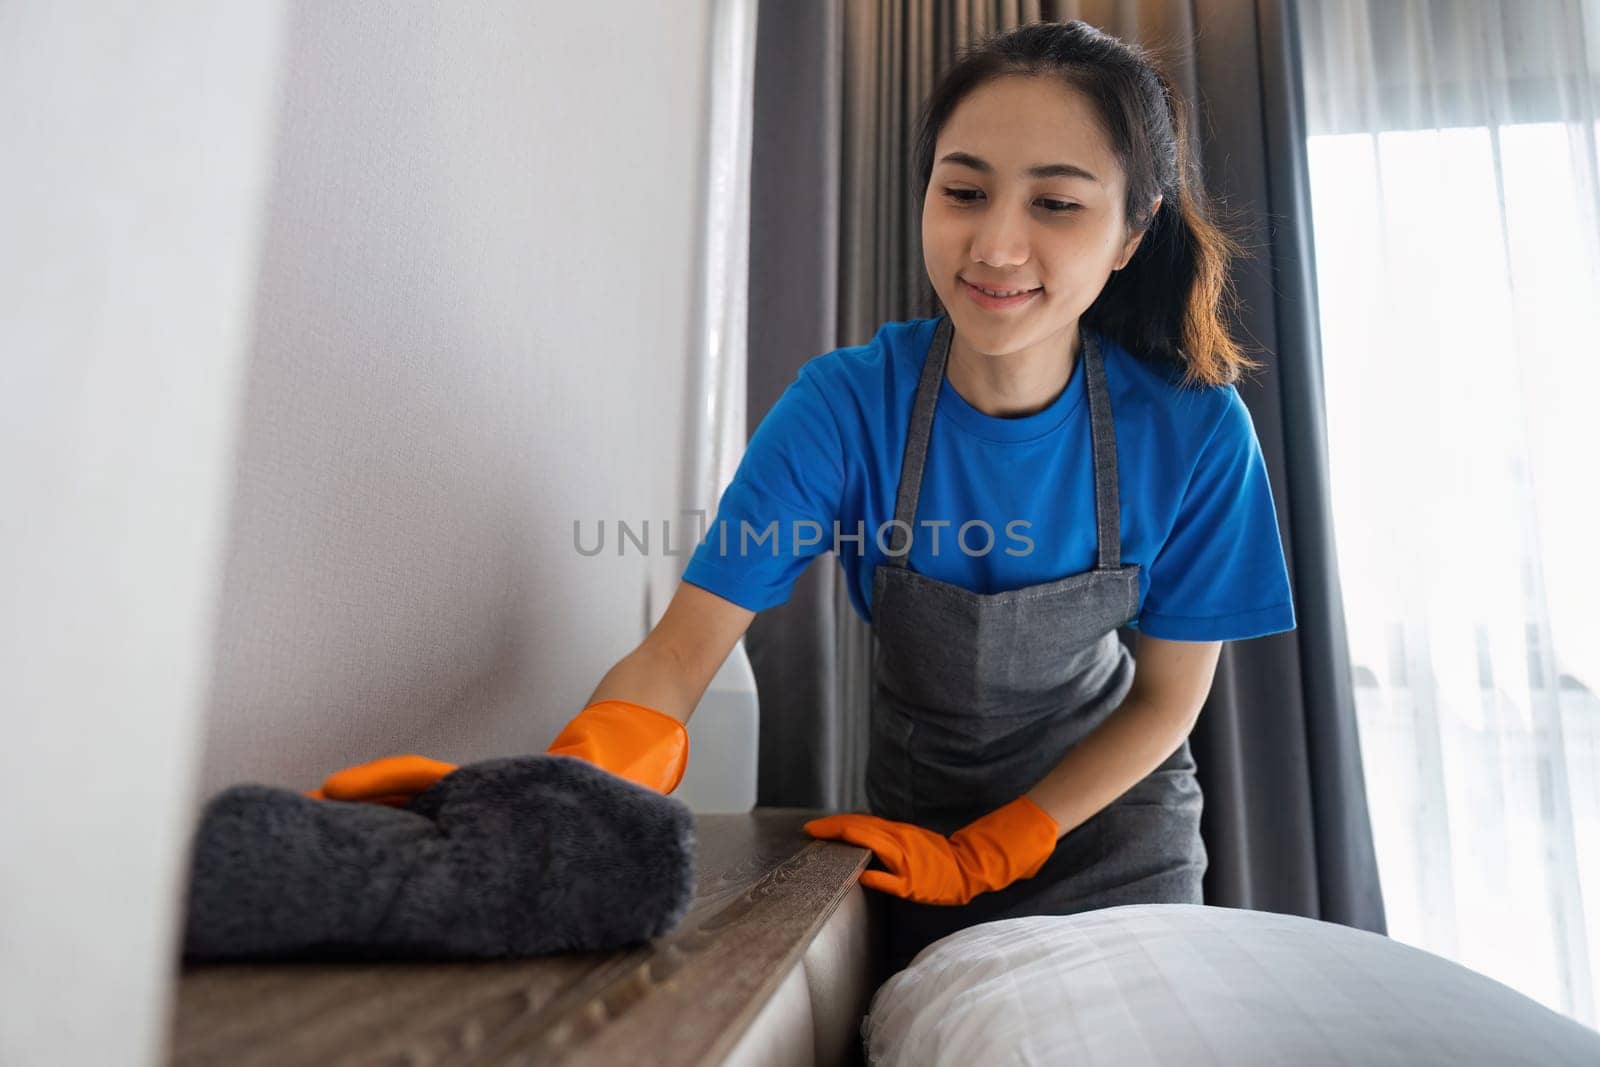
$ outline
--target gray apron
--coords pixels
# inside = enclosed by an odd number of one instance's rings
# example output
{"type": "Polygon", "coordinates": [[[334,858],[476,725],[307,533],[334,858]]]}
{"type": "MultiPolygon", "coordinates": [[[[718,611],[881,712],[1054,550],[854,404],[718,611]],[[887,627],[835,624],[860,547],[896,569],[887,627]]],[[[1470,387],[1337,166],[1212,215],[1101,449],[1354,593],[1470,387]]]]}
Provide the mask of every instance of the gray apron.
{"type": "MultiPolygon", "coordinates": [[[[871,813],[949,834],[1025,793],[1117,708],[1133,684],[1134,660],[1114,631],[1137,615],[1139,565],[1121,563],[1117,454],[1099,339],[1084,328],[1082,360],[1090,414],[1098,537],[1098,564],[1089,571],[1018,589],[983,595],[908,569],[906,540],[914,525],[927,448],[953,330],[947,314],[939,322],[921,375],[908,432],[887,562],[875,566],[872,625],[875,643],[866,790],[871,813]]],[[[1187,737],[1161,765],[1108,806],[1063,836],[1039,873],[959,906],[924,904],[877,891],[890,971],[901,969],[924,945],[979,922],[1026,915],[1065,914],[1130,903],[1200,903],[1207,856],[1199,831],[1202,801],[1187,737]]]]}

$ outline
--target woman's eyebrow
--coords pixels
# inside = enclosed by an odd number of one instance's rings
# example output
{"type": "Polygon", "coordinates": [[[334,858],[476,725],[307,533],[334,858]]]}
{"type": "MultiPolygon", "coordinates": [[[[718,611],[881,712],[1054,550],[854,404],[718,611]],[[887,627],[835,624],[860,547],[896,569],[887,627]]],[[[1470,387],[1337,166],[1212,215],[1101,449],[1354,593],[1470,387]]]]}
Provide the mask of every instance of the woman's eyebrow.
{"type": "MultiPolygon", "coordinates": [[[[1099,183],[1099,179],[1087,170],[1070,163],[1038,164],[1028,169],[1028,175],[1035,178],[1053,178],[1057,177],[1081,179],[1099,183]]],[[[987,162],[969,153],[958,151],[943,156],[938,162],[962,165],[986,174],[993,173],[994,168],[987,162]]]]}

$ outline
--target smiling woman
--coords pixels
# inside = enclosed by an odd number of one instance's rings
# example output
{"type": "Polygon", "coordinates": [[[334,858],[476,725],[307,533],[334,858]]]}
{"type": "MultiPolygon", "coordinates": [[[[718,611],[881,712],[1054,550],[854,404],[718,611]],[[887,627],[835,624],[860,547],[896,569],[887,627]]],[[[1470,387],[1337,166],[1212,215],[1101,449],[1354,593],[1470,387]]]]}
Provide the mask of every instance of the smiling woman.
{"type": "MultiPolygon", "coordinates": [[[[888,439],[879,450],[852,440],[862,403],[850,367],[807,366],[813,388],[784,399],[822,396],[842,456],[883,454],[887,462],[856,477],[845,459],[817,512],[837,514],[856,482],[889,490],[900,537],[869,570],[876,651],[867,792],[872,814],[838,814],[806,824],[808,833],[870,847],[886,869],[864,872],[861,883],[884,893],[891,968],[948,932],[991,919],[1152,902],[1200,903],[1206,852],[1199,835],[1200,796],[1187,739],[1209,689],[1223,640],[1292,629],[1294,612],[1258,443],[1232,382],[1251,365],[1221,321],[1229,262],[1240,246],[1208,217],[1178,98],[1148,56],[1082,23],[1032,25],[978,44],[961,57],[925,103],[916,144],[924,266],[944,314],[906,339],[907,366],[886,355],[892,400],[882,423],[859,432],[888,439]],[[1020,501],[1045,501],[1047,565],[959,567],[911,551],[922,491],[924,514],[1015,518],[1020,501]],[[1135,662],[1114,634],[1124,624],[1144,630],[1135,662]],[[1188,472],[1170,496],[1156,486],[1174,466],[1188,472]],[[1257,542],[1247,556],[1225,546],[1234,536],[1257,542]],[[1189,586],[1195,599],[1180,609],[1172,582],[1189,586]],[[1184,431],[1165,434],[1199,408],[1208,413],[1184,431]],[[1160,533],[1144,545],[1137,532],[1152,523],[1160,533]],[[1132,497],[1126,521],[1120,495],[1125,481],[1132,497]],[[1081,533],[1076,559],[1059,553],[1081,533]],[[902,378],[915,394],[900,401],[902,378]]],[[[773,482],[772,499],[805,500],[805,485],[773,482]]],[[[717,584],[705,553],[684,579],[717,584]]],[[[759,459],[784,422],[777,421],[750,446],[759,459]]],[[[897,347],[880,332],[871,349],[897,347]]],[[[791,452],[789,470],[808,465],[791,452]]]]}
{"type": "MultiPolygon", "coordinates": [[[[1127,226],[1124,214],[1127,181],[1087,97],[1054,77],[1015,75],[997,78],[975,89],[953,109],[939,137],[922,218],[922,245],[932,287],[957,326],[948,369],[951,383],[977,410],[1000,416],[1024,415],[1043,407],[1064,388],[1073,366],[1061,354],[1075,355],[1081,347],[1079,322],[1113,273],[1127,266],[1147,232],[1127,226]]],[[[1147,209],[1152,216],[1163,202],[1159,193],[1147,209]]]]}
{"type": "Polygon", "coordinates": [[[980,337],[990,341],[985,354],[1025,353],[1050,343],[1078,352],[1076,324],[1080,317],[1142,354],[1176,363],[1190,384],[1224,385],[1255,365],[1228,333],[1220,314],[1233,299],[1227,268],[1243,247],[1213,216],[1191,148],[1184,102],[1149,55],[1081,22],[1028,26],[969,48],[927,100],[920,117],[914,152],[914,182],[921,203],[923,253],[935,294],[958,327],[951,372],[960,378],[980,337]],[[1035,289],[1039,295],[1009,304],[982,303],[982,288],[994,292],[1035,289]],[[1026,325],[977,315],[974,308],[997,311],[1025,308],[1026,325]]]}
{"type": "MultiPolygon", "coordinates": [[[[869,812],[841,812],[807,822],[806,833],[870,848],[877,864],[860,882],[880,896],[891,969],[943,934],[998,917],[1068,913],[1129,903],[1199,903],[1207,858],[1199,827],[1202,800],[1187,737],[1209,689],[1222,642],[1292,629],[1295,620],[1271,491],[1249,413],[1232,382],[1249,363],[1222,326],[1221,293],[1234,243],[1208,219],[1169,86],[1144,54],[1084,24],[1036,24],[981,43],[960,58],[925,104],[916,141],[924,264],[943,314],[883,325],[870,342],[813,357],[757,427],[709,528],[741,533],[701,540],[661,624],[604,678],[590,700],[627,705],[627,717],[594,724],[594,733],[690,716],[705,683],[758,612],[784,602],[804,567],[832,547],[875,642],[865,783],[869,812]],[[1117,637],[1124,625],[1141,631],[1137,659],[1117,637]],[[1006,530],[1006,539],[972,537],[972,529],[1006,530]]],[[[669,731],[617,751],[674,754],[669,731]]]]}

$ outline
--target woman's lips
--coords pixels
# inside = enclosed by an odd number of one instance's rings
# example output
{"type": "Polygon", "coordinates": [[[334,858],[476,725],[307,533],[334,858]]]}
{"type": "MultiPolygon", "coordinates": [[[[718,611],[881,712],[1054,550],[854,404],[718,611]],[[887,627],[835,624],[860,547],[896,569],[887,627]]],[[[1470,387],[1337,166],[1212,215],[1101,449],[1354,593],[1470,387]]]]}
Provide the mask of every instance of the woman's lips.
{"type": "Polygon", "coordinates": [[[1042,291],[1042,286],[1014,296],[1004,297],[993,297],[964,279],[959,279],[963,289],[977,305],[988,310],[1005,310],[1019,307],[1029,302],[1042,291]]]}

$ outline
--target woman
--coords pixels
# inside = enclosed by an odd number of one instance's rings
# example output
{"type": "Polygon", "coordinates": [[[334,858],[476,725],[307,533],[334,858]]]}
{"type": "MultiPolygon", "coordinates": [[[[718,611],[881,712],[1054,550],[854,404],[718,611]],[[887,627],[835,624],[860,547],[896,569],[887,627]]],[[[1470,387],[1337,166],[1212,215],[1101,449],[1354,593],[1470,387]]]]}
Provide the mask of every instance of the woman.
{"type": "MultiPolygon", "coordinates": [[[[925,267],[944,314],[882,326],[870,342],[812,358],[757,429],[665,615],[642,644],[614,667],[548,751],[577,756],[666,793],[679,782],[688,756],[684,722],[756,612],[784,601],[810,558],[832,548],[850,578],[851,601],[876,635],[866,789],[872,814],[838,814],[806,823],[807,833],[872,848],[878,865],[860,880],[883,895],[892,969],[944,934],[987,920],[1145,902],[1202,902],[1201,798],[1187,739],[1211,684],[1221,642],[1293,629],[1294,614],[1270,489],[1251,420],[1232,382],[1249,363],[1225,331],[1220,308],[1235,243],[1207,219],[1201,186],[1186,152],[1180,100],[1143,53],[1080,22],[1029,25],[971,48],[939,83],[923,110],[915,149],[925,267]],[[1140,631],[1136,658],[1116,636],[1124,624],[1140,631]]],[[[451,766],[408,756],[341,772],[324,785],[326,795],[368,800],[423,788],[451,766]]]]}

